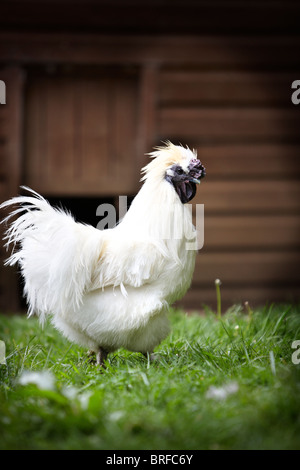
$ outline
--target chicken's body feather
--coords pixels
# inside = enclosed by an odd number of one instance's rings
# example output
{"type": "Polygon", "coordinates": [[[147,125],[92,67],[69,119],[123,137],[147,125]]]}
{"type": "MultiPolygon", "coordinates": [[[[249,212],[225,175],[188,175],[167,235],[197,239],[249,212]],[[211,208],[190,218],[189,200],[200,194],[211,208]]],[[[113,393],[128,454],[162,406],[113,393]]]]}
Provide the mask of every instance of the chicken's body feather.
{"type": "Polygon", "coordinates": [[[172,185],[164,179],[152,178],[150,174],[122,221],[114,228],[100,231],[94,227],[75,222],[72,216],[63,210],[54,208],[41,196],[34,192],[32,196],[20,196],[3,203],[2,208],[16,203],[21,207],[10,215],[20,214],[7,231],[8,244],[20,244],[19,250],[13,253],[6,263],[11,265],[19,263],[25,282],[24,288],[29,306],[29,315],[37,312],[42,322],[49,313],[55,326],[72,341],[95,350],[100,347],[110,352],[122,347],[132,351],[149,352],[167,336],[169,329],[167,313],[169,305],[183,296],[190,285],[194,268],[196,251],[187,249],[187,244],[197,236],[192,223],[191,211],[180,200],[172,185]]]}

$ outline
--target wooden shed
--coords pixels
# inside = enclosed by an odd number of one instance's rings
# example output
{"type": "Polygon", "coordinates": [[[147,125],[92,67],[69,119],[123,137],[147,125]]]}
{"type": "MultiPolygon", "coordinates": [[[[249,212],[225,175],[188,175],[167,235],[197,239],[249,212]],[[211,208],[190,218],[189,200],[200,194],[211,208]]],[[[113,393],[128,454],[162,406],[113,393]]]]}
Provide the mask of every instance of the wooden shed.
{"type": "MultiPolygon", "coordinates": [[[[300,223],[300,107],[292,102],[292,82],[300,78],[299,1],[188,1],[124,0],[98,1],[2,0],[1,5],[0,32],[0,79],[6,83],[6,104],[0,104],[0,202],[19,193],[21,183],[30,186],[54,202],[60,201],[72,210],[78,218],[97,225],[96,208],[102,201],[117,203],[119,195],[134,196],[139,188],[140,169],[147,161],[146,153],[166,139],[197,149],[198,155],[207,169],[207,175],[193,203],[205,204],[204,247],[199,251],[192,288],[181,303],[187,308],[200,309],[204,304],[216,306],[214,280],[221,278],[223,306],[246,301],[253,305],[276,301],[299,301],[300,223]]],[[[6,254],[1,246],[0,291],[0,311],[15,311],[21,309],[20,282],[15,270],[1,266],[6,254]]]]}

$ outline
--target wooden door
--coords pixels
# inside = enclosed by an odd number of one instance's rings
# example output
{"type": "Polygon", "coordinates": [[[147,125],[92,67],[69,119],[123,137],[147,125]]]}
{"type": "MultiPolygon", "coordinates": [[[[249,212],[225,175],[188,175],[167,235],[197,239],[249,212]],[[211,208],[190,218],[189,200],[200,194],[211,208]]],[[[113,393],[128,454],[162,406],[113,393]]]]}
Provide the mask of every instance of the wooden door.
{"type": "Polygon", "coordinates": [[[134,193],[138,184],[139,175],[136,160],[137,92],[137,76],[132,70],[126,71],[119,69],[106,68],[94,71],[81,69],[70,72],[60,71],[49,73],[31,73],[26,96],[25,151],[25,183],[42,194],[51,195],[114,195],[134,193]]]}

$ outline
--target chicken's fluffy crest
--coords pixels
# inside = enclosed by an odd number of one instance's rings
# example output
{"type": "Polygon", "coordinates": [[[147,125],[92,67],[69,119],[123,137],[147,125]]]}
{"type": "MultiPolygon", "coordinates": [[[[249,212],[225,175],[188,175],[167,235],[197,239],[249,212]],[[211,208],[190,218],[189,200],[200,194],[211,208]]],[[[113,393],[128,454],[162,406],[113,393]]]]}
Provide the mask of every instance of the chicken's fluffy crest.
{"type": "Polygon", "coordinates": [[[184,170],[188,165],[191,159],[197,158],[197,153],[195,149],[191,150],[187,147],[185,148],[181,145],[177,146],[169,141],[165,141],[163,146],[156,147],[154,151],[148,154],[153,160],[144,167],[141,171],[143,175],[140,181],[144,181],[149,178],[159,181],[164,178],[165,173],[167,168],[175,164],[180,164],[184,170]]]}

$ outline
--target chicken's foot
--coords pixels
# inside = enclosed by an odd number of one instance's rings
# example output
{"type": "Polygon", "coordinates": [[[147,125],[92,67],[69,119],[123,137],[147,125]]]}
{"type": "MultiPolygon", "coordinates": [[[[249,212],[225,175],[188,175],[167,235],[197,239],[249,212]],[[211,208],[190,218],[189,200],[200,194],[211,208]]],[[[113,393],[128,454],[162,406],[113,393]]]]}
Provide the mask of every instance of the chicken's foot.
{"type": "Polygon", "coordinates": [[[97,351],[91,350],[88,351],[89,363],[94,364],[101,367],[105,367],[105,362],[104,362],[107,358],[108,352],[102,348],[100,346],[97,351]]]}

